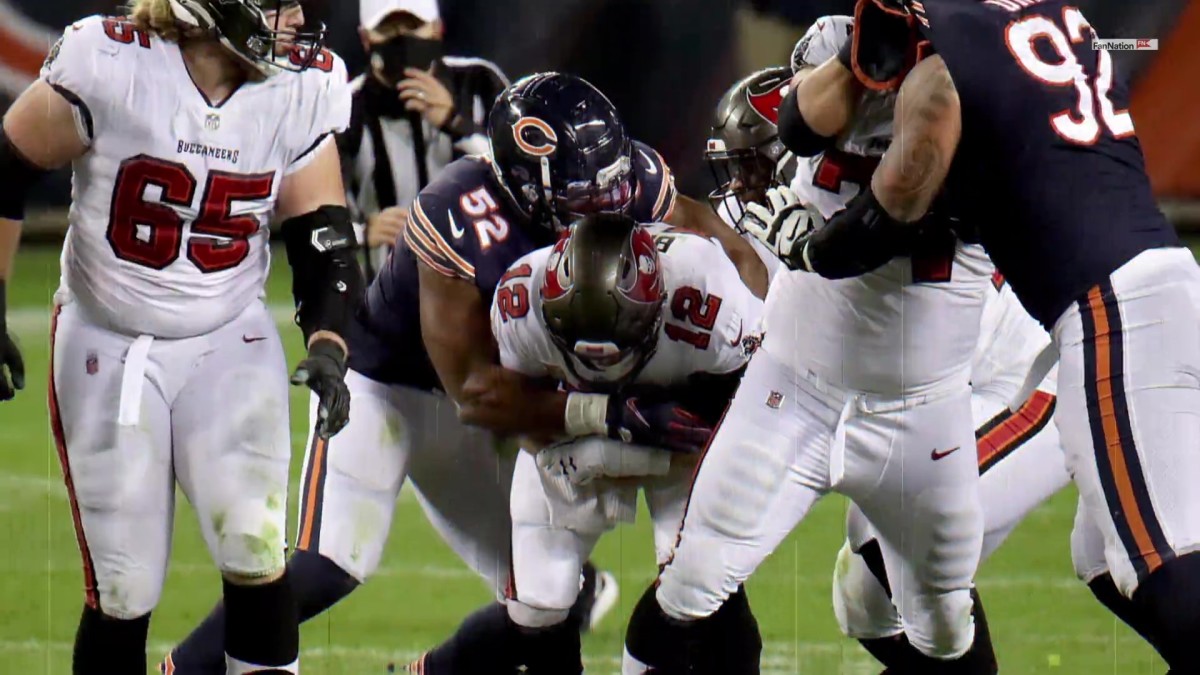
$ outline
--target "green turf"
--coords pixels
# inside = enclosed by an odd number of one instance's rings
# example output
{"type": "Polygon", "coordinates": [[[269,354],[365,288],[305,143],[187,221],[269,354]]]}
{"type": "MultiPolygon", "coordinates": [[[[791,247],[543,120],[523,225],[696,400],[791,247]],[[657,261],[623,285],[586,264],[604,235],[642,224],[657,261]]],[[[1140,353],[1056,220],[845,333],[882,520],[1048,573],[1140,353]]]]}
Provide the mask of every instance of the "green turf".
{"type": "MultiPolygon", "coordinates": [[[[15,283],[10,286],[10,312],[28,364],[29,386],[17,399],[0,408],[0,674],[70,673],[70,647],[81,604],[82,575],[68,506],[49,428],[45,402],[47,369],[46,308],[58,275],[56,250],[27,248],[20,253],[15,283]]],[[[1133,633],[1105,612],[1073,576],[1068,545],[1076,495],[1068,490],[1034,513],[978,575],[1004,673],[1161,674],[1166,667],[1133,633]]],[[[463,615],[490,596],[428,527],[408,491],[402,496],[380,575],[333,611],[305,625],[302,638],[304,674],[315,675],[384,673],[389,660],[399,664],[448,635],[463,615]]],[[[764,672],[827,674],[878,673],[859,646],[840,637],[830,609],[830,574],[842,533],[843,498],[825,499],[751,581],[748,588],[764,635],[764,672]]],[[[152,657],[186,633],[210,608],[220,589],[190,510],[180,496],[171,572],[151,629],[152,657]]],[[[650,529],[643,523],[616,531],[603,540],[594,559],[619,574],[623,589],[620,606],[584,644],[591,673],[617,673],[625,618],[654,573],[650,529]]],[[[299,471],[305,432],[303,391],[293,395],[294,474],[299,471]]],[[[268,291],[272,303],[289,303],[287,270],[281,254],[268,291]]],[[[299,355],[297,330],[283,328],[291,359],[299,355]]]]}

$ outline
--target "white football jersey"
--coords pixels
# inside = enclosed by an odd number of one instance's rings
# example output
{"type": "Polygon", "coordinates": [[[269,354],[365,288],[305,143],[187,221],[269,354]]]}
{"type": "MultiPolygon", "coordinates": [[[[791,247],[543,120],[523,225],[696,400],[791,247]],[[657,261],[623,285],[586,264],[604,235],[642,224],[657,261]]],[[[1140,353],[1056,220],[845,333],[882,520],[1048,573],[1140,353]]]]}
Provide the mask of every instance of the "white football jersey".
{"type": "MultiPolygon", "coordinates": [[[[1011,288],[999,275],[995,275],[985,294],[979,341],[972,361],[971,384],[974,393],[987,395],[1006,403],[1017,395],[1038,354],[1050,343],[1050,336],[1035,319],[1031,317],[1017,299],[1011,288]]],[[[1054,382],[1043,383],[1042,389],[1053,389],[1054,382]]]]}
{"type": "Polygon", "coordinates": [[[323,50],[310,68],[300,73],[282,72],[265,80],[245,83],[221,103],[210,102],[192,81],[177,44],[143,33],[121,18],[93,16],[68,26],[44,63],[40,77],[75,105],[78,131],[90,149],[74,162],[69,227],[63,251],[60,301],[77,300],[91,320],[122,334],[178,338],[205,334],[233,319],[262,294],[269,265],[268,226],[283,178],[304,166],[349,123],[350,96],[343,61],[323,50]]]}
{"type": "MultiPolygon", "coordinates": [[[[946,390],[966,385],[970,380],[971,362],[979,337],[983,298],[995,268],[981,246],[958,243],[939,258],[897,258],[874,271],[853,279],[829,280],[805,272],[783,272],[773,279],[767,298],[763,348],[800,373],[811,373],[831,384],[848,389],[887,395],[910,395],[946,390]]],[[[855,178],[866,181],[861,154],[833,152],[801,162],[791,187],[802,202],[814,206],[827,219],[845,208],[861,189],[855,178]]],[[[844,31],[826,31],[831,54],[849,37],[844,31]]]]}
{"type": "MultiPolygon", "coordinates": [[[[691,375],[701,373],[724,374],[745,366],[758,342],[763,304],[743,283],[738,272],[719,244],[701,236],[656,225],[648,228],[655,235],[667,296],[656,352],[633,381],[640,384],[666,386],[685,384],[691,375]]],[[[573,376],[562,353],[553,343],[541,312],[540,290],[552,246],[532,252],[514,263],[497,289],[491,308],[492,328],[499,347],[502,366],[533,377],[551,377],[574,386],[584,385],[573,376]]]]}
{"type": "MultiPolygon", "coordinates": [[[[861,95],[857,104],[855,117],[848,128],[838,138],[835,147],[846,152],[870,156],[882,155],[890,141],[893,125],[893,109],[896,98],[896,92],[879,92],[865,90],[861,95]]],[[[854,18],[846,15],[828,15],[815,21],[794,48],[792,58],[793,73],[803,67],[816,67],[835,57],[852,35],[854,18]]]]}

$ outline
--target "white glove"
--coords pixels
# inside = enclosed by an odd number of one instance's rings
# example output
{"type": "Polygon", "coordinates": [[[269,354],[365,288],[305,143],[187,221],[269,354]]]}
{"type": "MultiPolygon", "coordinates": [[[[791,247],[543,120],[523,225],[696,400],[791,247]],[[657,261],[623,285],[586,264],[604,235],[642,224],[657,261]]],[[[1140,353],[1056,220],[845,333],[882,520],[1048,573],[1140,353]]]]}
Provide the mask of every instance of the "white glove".
{"type": "Polygon", "coordinates": [[[787,187],[774,187],[767,191],[765,199],[767,206],[755,203],[746,205],[746,212],[741,224],[744,229],[758,239],[773,253],[792,269],[796,269],[802,253],[801,249],[805,235],[824,224],[818,213],[801,203],[798,196],[787,187]]]}
{"type": "Polygon", "coordinates": [[[586,485],[598,478],[614,478],[664,475],[670,468],[670,453],[664,450],[623,443],[604,438],[588,437],[544,448],[537,453],[537,462],[542,471],[554,478],[564,478],[574,485],[586,485]]]}

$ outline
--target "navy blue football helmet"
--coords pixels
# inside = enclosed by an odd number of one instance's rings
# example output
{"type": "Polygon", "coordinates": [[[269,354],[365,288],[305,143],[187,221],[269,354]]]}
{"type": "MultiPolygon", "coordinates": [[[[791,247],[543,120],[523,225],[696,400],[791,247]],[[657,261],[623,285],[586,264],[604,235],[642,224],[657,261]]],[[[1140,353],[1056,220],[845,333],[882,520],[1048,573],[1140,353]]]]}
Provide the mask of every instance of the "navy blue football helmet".
{"type": "Polygon", "coordinates": [[[489,113],[488,132],[493,168],[502,187],[516,207],[535,223],[561,231],[575,220],[592,213],[609,212],[626,213],[633,203],[635,188],[632,159],[632,144],[615,107],[598,89],[578,76],[552,72],[529,75],[514,83],[499,96],[489,113]]]}

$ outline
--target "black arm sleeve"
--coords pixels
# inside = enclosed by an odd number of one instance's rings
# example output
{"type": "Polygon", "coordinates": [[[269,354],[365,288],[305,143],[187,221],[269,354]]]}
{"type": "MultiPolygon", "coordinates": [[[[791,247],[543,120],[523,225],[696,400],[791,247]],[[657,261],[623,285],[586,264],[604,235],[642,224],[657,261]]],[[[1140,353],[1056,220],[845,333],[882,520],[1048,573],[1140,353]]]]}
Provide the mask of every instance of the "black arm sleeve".
{"type": "Polygon", "coordinates": [[[903,223],[892,218],[879,204],[869,184],[846,208],[833,216],[826,225],[810,235],[804,245],[802,256],[805,268],[826,278],[835,279],[854,277],[873,271],[897,256],[906,254],[911,237],[916,233],[916,225],[903,223]]]}
{"type": "Polygon", "coordinates": [[[350,320],[361,303],[365,288],[362,273],[355,259],[358,246],[348,210],[344,207],[327,205],[309,213],[285,221],[281,227],[289,262],[293,272],[293,293],[297,308],[296,321],[301,328],[306,341],[317,331],[326,330],[344,336],[350,320]]]}
{"type": "Polygon", "coordinates": [[[780,103],[778,114],[778,130],[779,138],[786,148],[801,157],[812,157],[832,147],[835,141],[835,137],[822,136],[813,131],[803,117],[798,108],[797,101],[797,88],[793,88],[780,103]]]}
{"type": "Polygon", "coordinates": [[[0,121],[0,186],[0,218],[15,220],[23,220],[25,216],[25,205],[29,190],[48,172],[29,161],[11,142],[0,121]]]}

